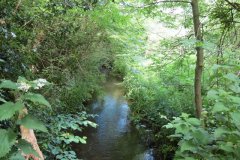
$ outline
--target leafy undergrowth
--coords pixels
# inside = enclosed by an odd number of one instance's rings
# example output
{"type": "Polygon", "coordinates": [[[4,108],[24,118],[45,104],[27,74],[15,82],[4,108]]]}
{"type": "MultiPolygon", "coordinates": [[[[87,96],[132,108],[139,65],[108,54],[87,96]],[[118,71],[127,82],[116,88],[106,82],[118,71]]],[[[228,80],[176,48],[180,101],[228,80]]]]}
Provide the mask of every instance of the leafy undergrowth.
{"type": "MultiPolygon", "coordinates": [[[[223,159],[230,159],[235,160],[239,159],[240,155],[239,151],[240,147],[240,110],[239,112],[240,100],[239,96],[240,94],[240,87],[239,89],[240,82],[239,77],[231,73],[227,73],[229,74],[223,75],[227,86],[224,88],[213,88],[208,91],[207,97],[207,105],[205,108],[201,122],[199,119],[193,118],[188,114],[183,113],[180,117],[176,117],[169,123],[164,127],[169,128],[175,128],[175,133],[168,137],[172,138],[176,137],[181,140],[178,142],[179,148],[176,153],[175,159],[212,159],[216,160],[223,159]]],[[[228,68],[228,69],[232,68],[234,70],[233,66],[228,68]]],[[[226,66],[218,66],[222,68],[226,66]]]]}
{"type": "MultiPolygon", "coordinates": [[[[47,138],[46,138],[41,142],[44,150],[49,151],[47,159],[55,158],[60,160],[65,159],[63,160],[71,159],[76,160],[78,159],[76,154],[73,150],[71,144],[73,143],[77,143],[86,144],[87,142],[87,137],[83,135],[84,136],[79,136],[84,129],[85,128],[90,126],[96,128],[97,126],[98,125],[88,120],[89,119],[95,117],[95,115],[88,114],[85,112],[77,112],[79,113],[71,114],[61,114],[49,117],[48,120],[50,123],[47,124],[47,128],[49,128],[49,133],[47,134],[47,138]]],[[[44,137],[39,136],[42,138],[46,137],[46,135],[41,135],[44,137]]]]}

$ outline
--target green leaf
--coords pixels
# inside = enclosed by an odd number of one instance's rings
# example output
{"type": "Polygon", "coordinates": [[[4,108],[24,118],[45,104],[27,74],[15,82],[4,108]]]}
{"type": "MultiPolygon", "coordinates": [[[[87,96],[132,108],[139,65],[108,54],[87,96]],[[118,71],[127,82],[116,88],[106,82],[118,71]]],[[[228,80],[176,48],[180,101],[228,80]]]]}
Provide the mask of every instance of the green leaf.
{"type": "Polygon", "coordinates": [[[18,141],[17,146],[22,152],[28,155],[28,154],[32,154],[38,157],[39,157],[38,153],[34,150],[32,145],[30,143],[23,139],[22,139],[18,141]]]}
{"type": "Polygon", "coordinates": [[[192,135],[197,141],[199,145],[205,145],[207,144],[212,140],[210,139],[211,137],[207,131],[202,128],[197,128],[199,129],[193,130],[192,135]]]}
{"type": "Polygon", "coordinates": [[[187,125],[185,124],[179,123],[181,124],[175,124],[174,127],[176,128],[175,133],[180,133],[185,134],[189,132],[189,127],[185,126],[187,125]]]}
{"type": "Polygon", "coordinates": [[[221,137],[223,135],[229,131],[226,131],[226,128],[220,127],[221,128],[217,128],[214,132],[214,136],[216,140],[217,139],[221,137]]]}
{"type": "Polygon", "coordinates": [[[240,112],[234,112],[230,114],[234,124],[236,125],[236,127],[240,128],[240,112]]]}
{"type": "Polygon", "coordinates": [[[230,110],[226,107],[225,107],[223,103],[219,102],[215,103],[215,105],[213,107],[213,111],[212,109],[213,113],[220,112],[228,111],[230,110]]]}
{"type": "Polygon", "coordinates": [[[40,94],[30,93],[26,93],[23,97],[24,99],[32,101],[34,103],[36,103],[41,104],[46,106],[51,107],[51,106],[47,100],[40,94]]]}
{"type": "Polygon", "coordinates": [[[34,117],[30,116],[32,115],[28,115],[26,116],[22,119],[18,121],[18,124],[22,125],[27,128],[32,129],[41,130],[39,131],[47,132],[47,128],[45,127],[43,123],[34,117]]]}
{"type": "Polygon", "coordinates": [[[229,142],[221,144],[219,148],[227,152],[231,152],[229,153],[234,152],[234,146],[232,142],[229,142]]]}
{"type": "Polygon", "coordinates": [[[0,143],[1,141],[0,146],[0,158],[4,157],[11,149],[11,148],[14,143],[16,139],[16,137],[17,135],[11,130],[0,129],[0,143]]]}
{"type": "Polygon", "coordinates": [[[203,47],[204,45],[205,44],[201,41],[197,41],[196,43],[196,47],[203,47]]]}
{"type": "Polygon", "coordinates": [[[25,77],[19,76],[17,81],[18,83],[23,82],[29,82],[25,77]]]}
{"type": "Polygon", "coordinates": [[[64,156],[62,155],[57,155],[56,158],[62,160],[64,156]]]}
{"type": "Polygon", "coordinates": [[[232,99],[233,103],[235,103],[239,105],[240,105],[240,97],[231,96],[230,98],[232,99]]]}
{"type": "Polygon", "coordinates": [[[167,129],[172,128],[174,128],[174,125],[171,123],[169,123],[166,125],[163,126],[167,128],[167,129]]]}
{"type": "Polygon", "coordinates": [[[186,121],[191,124],[196,126],[200,126],[201,124],[200,120],[195,118],[188,118],[186,121]]]}
{"type": "Polygon", "coordinates": [[[0,62],[3,63],[6,61],[0,58],[0,62]]]}
{"type": "Polygon", "coordinates": [[[210,90],[209,92],[208,90],[207,97],[210,99],[218,99],[219,98],[218,93],[216,90],[210,90]]]}
{"type": "Polygon", "coordinates": [[[25,160],[25,159],[20,151],[17,152],[12,155],[11,156],[9,159],[10,160],[25,160]]]}
{"type": "Polygon", "coordinates": [[[239,80],[238,76],[232,73],[228,73],[228,74],[224,76],[225,78],[234,82],[238,82],[239,80]]]}
{"type": "Polygon", "coordinates": [[[12,117],[15,113],[16,112],[20,110],[24,107],[24,106],[25,105],[20,102],[15,103],[9,102],[7,102],[1,105],[0,106],[0,121],[8,119],[12,117]]]}
{"type": "Polygon", "coordinates": [[[87,137],[83,137],[82,139],[81,136],[79,140],[82,144],[86,144],[87,143],[86,140],[87,137]]]}
{"type": "Polygon", "coordinates": [[[73,134],[65,133],[63,134],[62,135],[61,140],[62,140],[67,144],[69,144],[73,142],[78,143],[80,138],[79,136],[74,136],[73,134]]]}
{"type": "Polygon", "coordinates": [[[55,155],[60,154],[58,153],[62,152],[62,149],[61,148],[57,146],[58,147],[53,147],[55,148],[51,149],[51,153],[55,155]]]}
{"type": "Polygon", "coordinates": [[[229,88],[230,89],[234,92],[236,93],[240,93],[240,88],[238,84],[233,84],[235,85],[230,85],[229,88]]]}
{"type": "Polygon", "coordinates": [[[198,42],[194,39],[183,39],[185,40],[181,40],[182,45],[187,46],[193,46],[198,42]]]}
{"type": "Polygon", "coordinates": [[[0,83],[0,88],[4,88],[16,90],[18,89],[18,85],[15,83],[9,80],[2,80],[1,85],[0,83]]]}
{"type": "Polygon", "coordinates": [[[195,148],[196,146],[191,143],[193,142],[187,141],[182,141],[184,142],[180,143],[180,148],[181,152],[188,151],[193,151],[193,152],[197,149],[195,148]]]}
{"type": "Polygon", "coordinates": [[[4,99],[0,97],[0,101],[2,102],[6,102],[6,100],[4,100],[4,99]]]}
{"type": "Polygon", "coordinates": [[[181,134],[176,134],[168,136],[168,138],[180,138],[184,136],[181,134]]]}
{"type": "Polygon", "coordinates": [[[190,117],[189,116],[189,114],[185,113],[183,113],[182,112],[181,117],[186,118],[190,117]]]}
{"type": "Polygon", "coordinates": [[[97,126],[97,124],[93,122],[89,121],[88,122],[88,123],[91,127],[96,128],[97,126]]]}
{"type": "Polygon", "coordinates": [[[214,64],[211,69],[215,71],[221,67],[221,65],[215,64],[214,64]]]}

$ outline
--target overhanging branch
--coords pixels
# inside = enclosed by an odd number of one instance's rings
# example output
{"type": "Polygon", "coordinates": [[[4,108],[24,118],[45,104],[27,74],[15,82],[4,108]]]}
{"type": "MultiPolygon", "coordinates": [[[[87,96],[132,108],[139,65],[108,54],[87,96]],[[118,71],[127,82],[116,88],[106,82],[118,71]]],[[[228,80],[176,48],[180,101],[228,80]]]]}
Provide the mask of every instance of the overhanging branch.
{"type": "Polygon", "coordinates": [[[228,1],[230,0],[225,0],[225,2],[227,2],[232,8],[238,10],[236,11],[240,11],[240,3],[235,3],[228,1]]]}
{"type": "Polygon", "coordinates": [[[152,6],[157,5],[161,3],[186,3],[191,4],[191,2],[190,1],[180,0],[159,0],[161,1],[157,1],[150,3],[140,6],[136,6],[127,4],[127,3],[124,2],[123,1],[124,5],[131,7],[138,8],[146,8],[152,6]]]}

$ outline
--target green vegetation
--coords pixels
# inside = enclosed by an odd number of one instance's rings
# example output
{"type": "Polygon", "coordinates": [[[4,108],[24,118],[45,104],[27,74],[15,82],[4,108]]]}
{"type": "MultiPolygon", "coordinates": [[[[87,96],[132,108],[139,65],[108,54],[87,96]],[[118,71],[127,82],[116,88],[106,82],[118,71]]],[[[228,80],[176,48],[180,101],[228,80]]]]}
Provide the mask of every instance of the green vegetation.
{"type": "Polygon", "coordinates": [[[240,9],[240,2],[236,0],[217,0],[213,2],[208,0],[163,1],[143,0],[110,1],[96,0],[39,0],[33,1],[9,0],[1,0],[0,5],[0,80],[0,131],[0,159],[25,159],[29,155],[42,158],[32,142],[24,138],[21,127],[34,130],[41,151],[46,159],[78,159],[71,143],[87,143],[87,138],[83,131],[88,127],[98,127],[91,119],[96,115],[90,114],[88,105],[95,96],[101,95],[103,86],[108,76],[122,79],[126,94],[131,110],[131,120],[139,128],[144,127],[143,137],[149,129],[151,133],[151,145],[155,150],[157,159],[239,159],[240,141],[240,78],[240,41],[239,37],[240,9]]]}

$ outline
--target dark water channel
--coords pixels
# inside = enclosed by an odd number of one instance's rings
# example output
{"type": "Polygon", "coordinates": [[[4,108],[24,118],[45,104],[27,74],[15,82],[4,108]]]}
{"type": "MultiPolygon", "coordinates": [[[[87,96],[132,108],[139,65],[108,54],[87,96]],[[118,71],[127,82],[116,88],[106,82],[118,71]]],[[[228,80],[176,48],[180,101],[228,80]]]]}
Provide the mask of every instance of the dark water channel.
{"type": "Polygon", "coordinates": [[[129,118],[129,114],[130,110],[128,104],[123,95],[122,87],[118,83],[114,81],[105,86],[105,95],[103,99],[97,100],[91,105],[93,113],[99,115],[94,119],[99,126],[94,130],[88,131],[87,136],[88,137],[86,145],[82,145],[76,149],[79,155],[78,156],[84,160],[154,160],[151,149],[147,149],[140,138],[138,132],[130,123],[129,118]]]}

